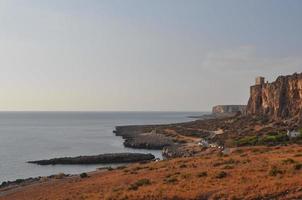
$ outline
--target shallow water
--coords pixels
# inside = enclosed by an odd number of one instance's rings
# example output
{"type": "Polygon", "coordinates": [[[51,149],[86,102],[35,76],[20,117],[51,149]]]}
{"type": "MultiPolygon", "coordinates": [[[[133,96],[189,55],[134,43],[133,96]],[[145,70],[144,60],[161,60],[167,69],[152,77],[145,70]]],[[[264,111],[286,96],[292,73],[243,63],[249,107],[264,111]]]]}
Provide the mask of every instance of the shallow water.
{"type": "Polygon", "coordinates": [[[122,138],[115,136],[112,132],[117,125],[131,125],[148,124],[169,123],[191,121],[187,116],[198,116],[204,114],[201,112],[197,113],[187,112],[0,112],[0,182],[15,179],[50,175],[62,172],[72,174],[87,171],[92,171],[105,165],[100,164],[96,165],[66,165],[42,166],[26,163],[26,161],[52,158],[66,156],[91,155],[106,153],[129,152],[140,152],[145,153],[149,152],[153,154],[157,157],[161,157],[161,152],[154,150],[138,150],[125,148],[122,143],[122,138]]]}

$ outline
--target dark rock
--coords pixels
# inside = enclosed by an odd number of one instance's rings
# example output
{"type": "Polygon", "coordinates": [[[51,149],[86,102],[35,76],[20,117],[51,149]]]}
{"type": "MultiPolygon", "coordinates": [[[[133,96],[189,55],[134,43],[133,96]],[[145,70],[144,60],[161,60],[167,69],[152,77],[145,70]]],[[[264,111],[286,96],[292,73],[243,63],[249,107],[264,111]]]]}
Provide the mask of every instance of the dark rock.
{"type": "Polygon", "coordinates": [[[0,189],[2,189],[11,188],[9,189],[15,188],[20,186],[24,186],[39,182],[42,182],[48,179],[60,179],[65,178],[71,176],[68,174],[61,173],[57,174],[43,177],[39,176],[40,177],[33,177],[22,179],[17,179],[14,181],[5,181],[0,184],[0,189]]]}
{"type": "Polygon", "coordinates": [[[152,160],[155,158],[154,155],[150,154],[134,153],[114,153],[110,154],[103,154],[91,156],[87,156],[69,157],[55,158],[47,160],[43,160],[31,161],[27,162],[41,165],[45,165],[66,164],[99,164],[120,163],[125,163],[138,162],[148,160],[152,160]]]}
{"type": "Polygon", "coordinates": [[[148,149],[158,149],[160,150],[167,146],[169,146],[173,144],[172,140],[160,134],[141,134],[143,135],[138,135],[138,136],[125,139],[124,144],[125,147],[137,148],[148,149]]]}
{"type": "Polygon", "coordinates": [[[182,145],[172,145],[174,146],[170,146],[163,148],[162,152],[162,156],[165,158],[169,159],[173,158],[186,157],[192,156],[189,152],[184,150],[182,145]]]}
{"type": "Polygon", "coordinates": [[[16,186],[20,185],[24,185],[32,183],[39,181],[41,177],[37,177],[35,178],[29,177],[31,178],[21,179],[17,179],[14,181],[5,181],[0,184],[0,189],[8,187],[16,186]]]}
{"type": "Polygon", "coordinates": [[[118,126],[114,132],[117,136],[122,136],[124,140],[124,146],[126,147],[142,149],[155,149],[162,150],[163,148],[164,147],[169,146],[174,144],[174,143],[171,138],[166,136],[162,134],[157,133],[165,127],[170,125],[140,125],[136,126],[118,126]]]}

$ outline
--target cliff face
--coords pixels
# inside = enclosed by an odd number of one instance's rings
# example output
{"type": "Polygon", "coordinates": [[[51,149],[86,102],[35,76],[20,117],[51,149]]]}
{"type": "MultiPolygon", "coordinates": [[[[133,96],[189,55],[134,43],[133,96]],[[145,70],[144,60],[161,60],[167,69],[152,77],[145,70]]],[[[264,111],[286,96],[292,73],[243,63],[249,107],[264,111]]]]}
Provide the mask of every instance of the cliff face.
{"type": "Polygon", "coordinates": [[[247,110],[247,114],[254,115],[264,115],[269,116],[275,119],[286,119],[290,118],[297,117],[301,118],[302,112],[302,73],[298,74],[297,73],[287,76],[282,76],[278,77],[276,81],[271,83],[266,83],[258,85],[251,86],[250,91],[250,98],[248,102],[247,110]]]}
{"type": "Polygon", "coordinates": [[[239,112],[244,113],[246,109],[246,105],[217,105],[212,108],[212,113],[234,113],[239,112]]]}

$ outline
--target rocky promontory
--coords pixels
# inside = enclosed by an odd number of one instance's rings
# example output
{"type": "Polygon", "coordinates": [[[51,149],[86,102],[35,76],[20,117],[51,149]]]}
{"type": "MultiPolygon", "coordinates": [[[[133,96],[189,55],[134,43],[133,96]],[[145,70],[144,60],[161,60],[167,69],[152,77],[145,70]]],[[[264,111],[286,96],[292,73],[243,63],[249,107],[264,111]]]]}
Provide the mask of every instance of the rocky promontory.
{"type": "Polygon", "coordinates": [[[212,113],[215,114],[220,114],[235,113],[239,112],[241,113],[245,113],[246,109],[246,105],[217,105],[212,108],[212,113]]]}
{"type": "Polygon", "coordinates": [[[251,115],[266,116],[270,117],[274,119],[280,119],[301,118],[302,112],[302,73],[294,73],[296,74],[285,76],[279,76],[275,81],[271,83],[265,82],[263,77],[258,77],[256,80],[256,84],[250,88],[250,97],[248,103],[247,110],[247,114],[251,115]]]}
{"type": "Polygon", "coordinates": [[[31,163],[41,165],[47,165],[66,164],[103,164],[124,163],[130,163],[134,162],[147,161],[155,159],[154,155],[150,154],[136,153],[111,153],[109,154],[104,154],[89,156],[66,157],[56,158],[45,160],[28,161],[28,163],[31,163]]]}
{"type": "Polygon", "coordinates": [[[161,133],[164,127],[170,126],[168,125],[136,125],[138,126],[132,125],[134,126],[117,126],[115,131],[114,132],[117,136],[121,136],[124,140],[124,146],[126,147],[144,149],[153,149],[162,150],[164,147],[173,145],[174,143],[172,139],[161,133]]]}

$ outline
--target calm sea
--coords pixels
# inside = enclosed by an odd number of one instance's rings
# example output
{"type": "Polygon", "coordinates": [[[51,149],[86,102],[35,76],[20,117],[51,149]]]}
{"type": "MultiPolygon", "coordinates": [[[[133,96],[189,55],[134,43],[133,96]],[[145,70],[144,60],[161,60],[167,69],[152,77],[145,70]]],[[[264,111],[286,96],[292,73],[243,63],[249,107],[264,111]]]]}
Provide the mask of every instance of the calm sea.
{"type": "Polygon", "coordinates": [[[91,155],[106,153],[125,152],[151,152],[157,157],[161,156],[161,151],[143,150],[137,150],[126,148],[122,145],[123,140],[119,137],[115,136],[112,132],[117,125],[133,125],[146,124],[169,123],[191,121],[188,117],[194,115],[198,116],[205,113],[189,112],[0,112],[0,182],[15,179],[50,175],[62,172],[71,174],[92,171],[105,165],[68,165],[42,166],[26,163],[26,161],[52,158],[66,156],[91,155]]]}

